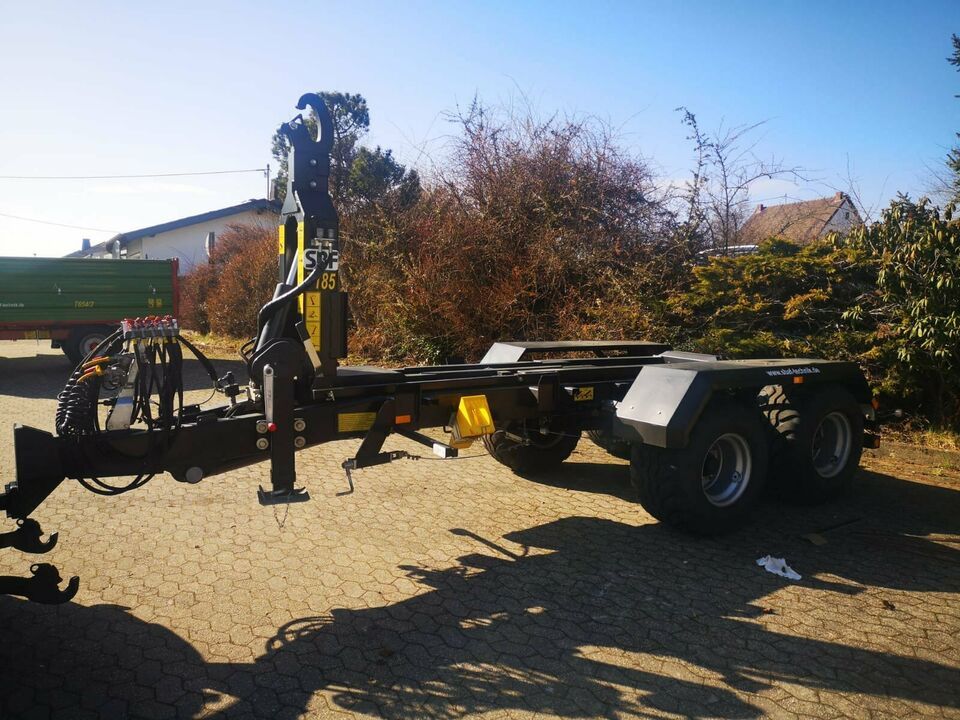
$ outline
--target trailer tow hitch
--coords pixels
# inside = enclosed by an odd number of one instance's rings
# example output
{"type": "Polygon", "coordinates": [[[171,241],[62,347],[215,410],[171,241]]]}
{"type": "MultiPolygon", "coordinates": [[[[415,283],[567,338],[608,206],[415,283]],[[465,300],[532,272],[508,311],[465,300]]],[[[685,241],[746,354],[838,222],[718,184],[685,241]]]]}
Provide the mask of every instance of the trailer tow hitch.
{"type": "MultiPolygon", "coordinates": [[[[57,604],[68,602],[76,595],[79,585],[79,577],[73,577],[62,591],[59,586],[62,579],[55,567],[47,563],[39,563],[31,566],[31,577],[8,576],[0,576],[0,595],[17,595],[32,601],[45,604],[57,604]]],[[[18,520],[16,530],[0,534],[0,548],[12,548],[25,552],[41,554],[50,551],[57,544],[58,534],[53,532],[46,541],[42,539],[43,532],[38,522],[30,518],[18,520]]]]}
{"type": "Polygon", "coordinates": [[[63,590],[58,587],[62,579],[56,567],[48,563],[38,563],[31,566],[32,577],[6,576],[0,576],[0,594],[14,595],[22,597],[30,601],[45,604],[60,604],[70,601],[77,593],[79,586],[79,578],[75,576],[71,578],[63,590]]]}
{"type": "Polygon", "coordinates": [[[41,539],[43,532],[38,522],[31,518],[17,520],[18,528],[13,531],[0,534],[0,548],[13,548],[24,552],[40,554],[48,552],[56,545],[58,538],[58,533],[51,533],[47,541],[41,539]]]}

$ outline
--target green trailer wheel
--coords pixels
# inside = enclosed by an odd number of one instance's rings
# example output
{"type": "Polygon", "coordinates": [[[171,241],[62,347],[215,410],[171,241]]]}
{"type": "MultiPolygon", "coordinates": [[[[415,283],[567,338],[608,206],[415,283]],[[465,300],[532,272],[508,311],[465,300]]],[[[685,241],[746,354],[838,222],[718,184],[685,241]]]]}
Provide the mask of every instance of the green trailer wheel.
{"type": "Polygon", "coordinates": [[[107,326],[88,326],[75,328],[65,340],[61,342],[61,348],[74,367],[76,366],[108,336],[113,332],[114,328],[107,326]]]}

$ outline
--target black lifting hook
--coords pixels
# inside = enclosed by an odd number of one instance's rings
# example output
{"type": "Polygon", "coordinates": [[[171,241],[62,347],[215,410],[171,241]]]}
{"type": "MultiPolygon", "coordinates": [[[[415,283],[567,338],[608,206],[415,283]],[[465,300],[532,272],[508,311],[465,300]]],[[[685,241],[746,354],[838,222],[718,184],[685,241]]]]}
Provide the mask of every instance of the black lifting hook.
{"type": "MultiPolygon", "coordinates": [[[[297,116],[292,122],[297,122],[298,128],[297,132],[298,136],[296,140],[291,136],[287,135],[298,150],[309,142],[315,145],[315,153],[329,156],[333,146],[334,131],[332,118],[324,101],[317,93],[305,93],[299,100],[296,106],[297,110],[304,110],[310,107],[318,119],[320,130],[316,142],[311,138],[309,131],[303,123],[302,114],[297,116]],[[302,129],[302,134],[298,129],[302,129]]],[[[290,127],[292,123],[286,123],[283,127],[290,127]]]]}
{"type": "Polygon", "coordinates": [[[318,121],[318,138],[314,140],[302,113],[280,127],[280,132],[290,141],[288,190],[282,211],[282,215],[299,214],[311,218],[319,227],[337,230],[338,218],[329,194],[330,156],[334,140],[334,127],[332,118],[325,102],[315,92],[302,95],[297,104],[297,110],[312,109],[318,121]]]}

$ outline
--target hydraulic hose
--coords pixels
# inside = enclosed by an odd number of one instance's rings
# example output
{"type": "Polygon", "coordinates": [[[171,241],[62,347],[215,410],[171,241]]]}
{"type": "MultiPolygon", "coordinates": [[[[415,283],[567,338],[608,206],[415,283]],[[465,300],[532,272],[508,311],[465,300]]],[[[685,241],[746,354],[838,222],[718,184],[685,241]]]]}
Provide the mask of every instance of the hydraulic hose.
{"type": "MultiPolygon", "coordinates": [[[[326,267],[319,262],[302,283],[266,303],[260,310],[258,314],[258,323],[257,334],[258,340],[262,334],[265,323],[272,317],[285,305],[289,304],[319,280],[326,267]]],[[[292,285],[295,281],[297,269],[295,262],[291,267],[285,285],[292,285]]]]}

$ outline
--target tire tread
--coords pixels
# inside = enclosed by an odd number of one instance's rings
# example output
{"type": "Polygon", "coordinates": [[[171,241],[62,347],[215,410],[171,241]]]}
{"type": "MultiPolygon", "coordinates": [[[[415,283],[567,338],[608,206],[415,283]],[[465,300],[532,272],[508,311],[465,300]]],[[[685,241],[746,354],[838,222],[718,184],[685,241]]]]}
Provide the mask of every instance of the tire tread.
{"type": "Polygon", "coordinates": [[[778,389],[769,399],[764,409],[772,430],[771,455],[772,485],[779,496],[787,501],[805,505],[819,504],[830,500],[846,492],[852,483],[855,468],[845,470],[838,478],[826,481],[814,476],[805,448],[799,447],[807,430],[805,425],[811,413],[818,414],[822,405],[849,410],[852,423],[853,441],[850,463],[858,466],[862,445],[862,420],[856,421],[856,402],[843,387],[824,387],[812,396],[792,398],[779,386],[773,386],[778,389]]]}
{"type": "Polygon", "coordinates": [[[534,475],[553,470],[569,457],[580,440],[579,432],[567,428],[559,431],[563,433],[557,443],[545,448],[532,445],[523,445],[507,438],[504,430],[499,430],[482,438],[483,446],[493,458],[519,475],[534,475]]]}
{"type": "Polygon", "coordinates": [[[697,535],[711,535],[728,531],[740,525],[750,512],[763,485],[766,468],[766,446],[763,442],[761,419],[749,420],[749,413],[744,413],[742,407],[716,404],[705,410],[700,422],[721,423],[734,412],[740,416],[740,421],[753,428],[756,475],[750,480],[755,485],[735,508],[711,509],[705,513],[703,507],[696,507],[697,503],[691,501],[691,492],[699,491],[699,474],[691,475],[700,465],[692,460],[690,448],[670,449],[640,444],[634,445],[631,460],[631,481],[637,492],[639,502],[650,515],[664,523],[697,535]]]}
{"type": "Polygon", "coordinates": [[[631,443],[612,437],[609,432],[602,430],[587,430],[587,437],[596,445],[611,455],[620,459],[629,460],[631,457],[631,443]]]}

